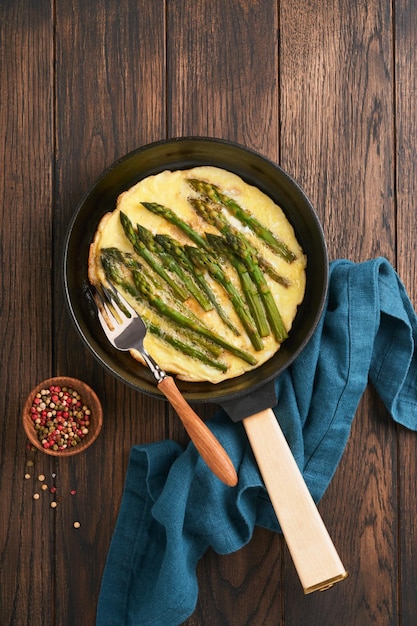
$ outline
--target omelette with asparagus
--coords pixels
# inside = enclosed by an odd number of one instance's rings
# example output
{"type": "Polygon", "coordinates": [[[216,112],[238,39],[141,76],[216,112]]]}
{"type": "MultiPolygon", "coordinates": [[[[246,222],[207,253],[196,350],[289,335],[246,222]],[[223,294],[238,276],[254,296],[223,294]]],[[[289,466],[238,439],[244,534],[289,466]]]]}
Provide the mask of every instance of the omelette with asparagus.
{"type": "MultiPolygon", "coordinates": [[[[118,197],[116,209],[102,218],[90,248],[88,273],[90,281],[102,295],[109,283],[116,287],[144,319],[148,331],[143,344],[163,369],[183,380],[218,382],[238,376],[251,369],[258,367],[274,355],[289,333],[299,305],[304,297],[306,258],[282,209],[260,190],[229,171],[211,166],[202,166],[187,170],[165,171],[142,180],[118,197]]],[[[143,363],[141,355],[132,349],[131,356],[143,363]]]]}

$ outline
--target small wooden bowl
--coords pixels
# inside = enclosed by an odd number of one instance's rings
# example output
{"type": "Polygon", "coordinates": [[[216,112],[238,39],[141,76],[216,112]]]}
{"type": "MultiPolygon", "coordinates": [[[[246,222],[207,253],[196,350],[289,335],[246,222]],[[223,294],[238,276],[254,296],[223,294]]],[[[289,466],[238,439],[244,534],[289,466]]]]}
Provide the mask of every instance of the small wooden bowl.
{"type": "Polygon", "coordinates": [[[32,390],[28,396],[23,410],[22,419],[25,432],[31,444],[44,453],[54,456],[63,457],[75,455],[87,449],[97,438],[101,430],[103,418],[103,413],[101,404],[96,394],[86,383],[74,378],[62,376],[58,376],[46,380],[40,383],[32,390]],[[54,450],[50,448],[44,448],[40,440],[32,418],[31,408],[38,393],[43,389],[47,389],[52,386],[57,386],[70,388],[77,392],[81,398],[82,404],[87,406],[91,412],[89,419],[88,433],[74,446],[70,446],[62,450],[54,450]]]}

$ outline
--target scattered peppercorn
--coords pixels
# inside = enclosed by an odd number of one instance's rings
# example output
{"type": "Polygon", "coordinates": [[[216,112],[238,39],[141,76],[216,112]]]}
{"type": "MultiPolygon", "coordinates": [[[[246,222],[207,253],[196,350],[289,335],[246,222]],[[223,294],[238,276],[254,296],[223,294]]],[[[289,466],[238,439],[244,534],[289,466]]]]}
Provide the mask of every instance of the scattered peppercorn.
{"type": "Polygon", "coordinates": [[[56,501],[52,501],[50,504],[51,509],[52,508],[56,508],[57,507],[57,503],[56,501]]]}
{"type": "Polygon", "coordinates": [[[80,528],[81,525],[80,522],[76,522],[78,521],[74,522],[73,526],[75,527],[73,528],[78,528],[76,529],[80,528]]]}
{"type": "Polygon", "coordinates": [[[41,496],[37,493],[36,493],[34,494],[33,495],[33,499],[38,500],[40,497],[41,496]]]}
{"type": "Polygon", "coordinates": [[[53,385],[46,389],[42,389],[35,397],[30,410],[38,438],[44,448],[59,451],[75,446],[89,433],[91,411],[83,402],[79,393],[75,390],[64,386],[53,385]]]}

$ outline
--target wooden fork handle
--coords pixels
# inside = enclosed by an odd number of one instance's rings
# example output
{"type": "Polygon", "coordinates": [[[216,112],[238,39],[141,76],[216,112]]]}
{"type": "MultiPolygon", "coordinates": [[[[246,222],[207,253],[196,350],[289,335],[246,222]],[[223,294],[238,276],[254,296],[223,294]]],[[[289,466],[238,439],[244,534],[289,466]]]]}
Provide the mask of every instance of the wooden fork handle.
{"type": "Polygon", "coordinates": [[[313,500],[275,416],[271,408],[243,419],[244,426],[271,501],[305,593],[326,589],[347,577],[347,573],[338,555],[326,528],[313,500]]]}
{"type": "Polygon", "coordinates": [[[180,418],[190,438],[193,442],[196,448],[208,466],[219,479],[227,485],[232,486],[236,486],[238,479],[235,469],[231,460],[227,453],[213,434],[202,420],[194,411],[184,398],[175,383],[172,377],[168,376],[158,383],[158,387],[170,402],[180,418]]]}

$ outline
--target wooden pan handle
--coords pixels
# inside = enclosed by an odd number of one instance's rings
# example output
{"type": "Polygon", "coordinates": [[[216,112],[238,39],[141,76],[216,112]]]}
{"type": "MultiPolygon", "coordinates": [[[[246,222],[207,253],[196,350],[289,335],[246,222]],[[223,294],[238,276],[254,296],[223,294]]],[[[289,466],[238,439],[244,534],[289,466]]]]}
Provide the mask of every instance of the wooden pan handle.
{"type": "Polygon", "coordinates": [[[272,410],[267,409],[243,420],[244,426],[270,498],[305,593],[307,594],[317,590],[325,590],[346,577],[347,573],[339,557],[281,429],[272,410]]]}
{"type": "Polygon", "coordinates": [[[234,467],[231,460],[222,446],[200,417],[196,414],[181,394],[172,377],[168,376],[159,382],[158,387],[168,399],[180,418],[183,424],[185,429],[202,457],[208,466],[219,479],[229,486],[234,486],[238,483],[238,478],[234,467]]]}

